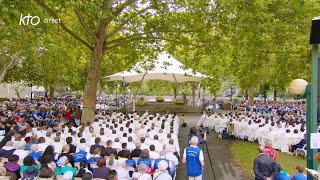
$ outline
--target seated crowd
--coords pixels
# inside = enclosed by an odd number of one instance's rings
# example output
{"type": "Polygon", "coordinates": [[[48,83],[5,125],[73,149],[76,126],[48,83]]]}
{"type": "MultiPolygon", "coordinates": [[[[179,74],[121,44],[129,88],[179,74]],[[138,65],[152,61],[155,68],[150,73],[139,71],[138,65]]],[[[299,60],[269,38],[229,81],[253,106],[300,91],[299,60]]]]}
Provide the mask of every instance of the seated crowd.
{"type": "Polygon", "coordinates": [[[270,140],[273,148],[280,150],[283,152],[294,152],[298,148],[302,149],[306,147],[305,135],[306,131],[306,119],[303,107],[297,106],[278,107],[278,105],[274,107],[269,104],[268,106],[252,106],[250,111],[244,112],[233,112],[226,114],[214,113],[210,115],[203,115],[198,124],[210,128],[223,135],[224,134],[244,140],[247,140],[251,142],[258,142],[264,147],[266,140],[270,140]]]}
{"type": "Polygon", "coordinates": [[[129,179],[173,179],[175,176],[176,168],[179,163],[179,155],[180,150],[178,141],[179,119],[175,114],[169,114],[163,115],[157,114],[150,114],[146,112],[142,115],[137,114],[136,112],[125,115],[121,113],[105,111],[96,111],[95,119],[93,123],[82,124],[77,128],[71,123],[56,122],[52,124],[44,124],[40,127],[34,126],[36,121],[33,118],[31,123],[23,121],[23,117],[18,121],[12,120],[12,114],[17,115],[17,113],[12,111],[10,117],[8,112],[0,114],[1,121],[0,126],[0,131],[3,130],[7,131],[0,144],[0,148],[1,165],[4,167],[1,174],[9,176],[13,179],[38,177],[42,178],[73,179],[78,176],[84,179],[100,178],[103,179],[129,179]]]}

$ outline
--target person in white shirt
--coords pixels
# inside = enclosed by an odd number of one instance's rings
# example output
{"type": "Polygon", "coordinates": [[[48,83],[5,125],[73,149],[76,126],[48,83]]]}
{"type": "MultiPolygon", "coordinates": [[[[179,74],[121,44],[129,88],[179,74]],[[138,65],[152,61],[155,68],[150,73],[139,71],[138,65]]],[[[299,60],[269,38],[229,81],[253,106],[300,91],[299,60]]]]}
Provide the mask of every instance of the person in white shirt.
{"type": "Polygon", "coordinates": [[[52,132],[48,131],[50,132],[47,132],[45,137],[44,137],[46,141],[46,144],[51,145],[52,143],[52,132]]]}
{"type": "Polygon", "coordinates": [[[155,147],[156,151],[160,152],[161,151],[163,150],[163,144],[159,142],[161,141],[157,140],[159,139],[157,135],[156,136],[155,134],[154,139],[152,143],[155,147]]]}
{"type": "Polygon", "coordinates": [[[52,144],[54,148],[54,152],[58,154],[61,154],[63,146],[63,143],[60,142],[60,138],[59,137],[55,137],[54,140],[54,142],[52,144]]]}
{"type": "Polygon", "coordinates": [[[19,156],[19,160],[23,160],[27,155],[28,157],[29,152],[25,150],[24,151],[25,146],[26,145],[22,143],[17,146],[18,149],[13,152],[13,155],[17,155],[19,156]]]}
{"type": "Polygon", "coordinates": [[[175,167],[179,165],[179,161],[177,157],[177,156],[174,155],[175,149],[173,146],[170,146],[166,148],[166,159],[167,159],[172,163],[173,167],[175,167]]]}
{"type": "Polygon", "coordinates": [[[142,163],[138,166],[137,170],[138,168],[138,172],[134,172],[132,176],[132,178],[135,178],[139,180],[152,180],[152,179],[151,175],[147,173],[147,165],[146,165],[142,163]]]}
{"type": "Polygon", "coordinates": [[[39,141],[38,147],[38,151],[42,153],[44,152],[48,145],[48,143],[47,145],[44,137],[40,137],[38,141],[39,141]]]}
{"type": "Polygon", "coordinates": [[[206,113],[207,112],[203,112],[203,114],[200,118],[198,123],[197,124],[198,127],[202,126],[204,121],[206,121],[207,117],[208,117],[206,113]]]}
{"type": "Polygon", "coordinates": [[[128,137],[127,149],[130,151],[134,150],[136,147],[134,143],[133,144],[133,140],[131,136],[128,137]]]}
{"type": "Polygon", "coordinates": [[[120,142],[118,141],[120,141],[119,138],[115,138],[115,142],[112,144],[112,148],[117,149],[115,150],[120,151],[122,148],[122,146],[120,142]]]}
{"type": "Polygon", "coordinates": [[[149,145],[153,144],[153,139],[150,138],[149,134],[146,134],[145,137],[145,144],[149,145]]]}
{"type": "Polygon", "coordinates": [[[154,145],[150,145],[150,152],[149,153],[150,159],[154,160],[160,157],[159,152],[156,152],[155,150],[155,146],[154,145]]]}
{"type": "Polygon", "coordinates": [[[132,137],[133,141],[136,142],[137,140],[137,135],[131,132],[133,131],[132,128],[129,128],[128,131],[128,137],[132,137]]]}
{"type": "Polygon", "coordinates": [[[140,138],[141,149],[144,150],[145,149],[149,149],[149,147],[145,142],[145,138],[143,137],[140,138]]]}
{"type": "Polygon", "coordinates": [[[129,180],[131,179],[129,175],[129,173],[126,169],[125,166],[126,168],[126,160],[128,160],[124,158],[120,158],[118,161],[118,167],[114,169],[117,171],[118,179],[121,180],[129,180]]]}
{"type": "Polygon", "coordinates": [[[120,140],[121,145],[123,143],[127,143],[128,141],[127,133],[123,133],[122,138],[120,140]]]}

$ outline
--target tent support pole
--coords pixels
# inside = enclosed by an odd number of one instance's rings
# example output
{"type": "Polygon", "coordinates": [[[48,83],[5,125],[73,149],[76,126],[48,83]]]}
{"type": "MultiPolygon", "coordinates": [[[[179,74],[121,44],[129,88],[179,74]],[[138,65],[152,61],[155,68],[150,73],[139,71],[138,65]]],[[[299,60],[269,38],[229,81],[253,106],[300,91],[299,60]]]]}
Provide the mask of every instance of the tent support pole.
{"type": "MultiPolygon", "coordinates": [[[[177,85],[177,89],[179,84],[178,84],[175,74],[173,73],[172,75],[173,75],[173,77],[177,85]]],[[[176,99],[174,99],[175,101],[176,99]]],[[[175,97],[176,98],[176,97],[175,97]]]]}
{"type": "Polygon", "coordinates": [[[144,74],[140,82],[140,85],[137,90],[135,94],[134,93],[133,102],[133,113],[135,110],[135,108],[136,96],[140,89],[143,81],[145,77],[145,74],[144,74]]]}

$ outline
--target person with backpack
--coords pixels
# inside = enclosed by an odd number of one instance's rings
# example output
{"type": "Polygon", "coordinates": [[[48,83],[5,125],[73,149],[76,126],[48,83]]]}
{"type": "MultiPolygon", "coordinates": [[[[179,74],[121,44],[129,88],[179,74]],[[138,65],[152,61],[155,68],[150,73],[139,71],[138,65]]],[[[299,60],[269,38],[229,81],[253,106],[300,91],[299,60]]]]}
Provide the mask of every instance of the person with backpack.
{"type": "Polygon", "coordinates": [[[275,160],[270,156],[266,154],[266,149],[262,146],[258,147],[259,155],[254,161],[254,167],[253,165],[254,174],[254,179],[257,180],[271,180],[278,176],[279,172],[279,169],[276,167],[278,166],[275,160]]]}

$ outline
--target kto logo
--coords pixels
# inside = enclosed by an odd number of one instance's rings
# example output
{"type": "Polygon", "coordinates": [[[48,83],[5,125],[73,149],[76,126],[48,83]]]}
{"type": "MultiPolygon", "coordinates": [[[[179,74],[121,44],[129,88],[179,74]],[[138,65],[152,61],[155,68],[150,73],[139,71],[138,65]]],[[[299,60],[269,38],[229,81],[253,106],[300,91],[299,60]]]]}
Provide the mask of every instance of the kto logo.
{"type": "Polygon", "coordinates": [[[29,25],[29,23],[32,25],[38,25],[40,22],[41,21],[39,17],[37,16],[31,16],[29,13],[27,16],[23,16],[23,14],[21,14],[20,19],[19,25],[29,25]]]}

